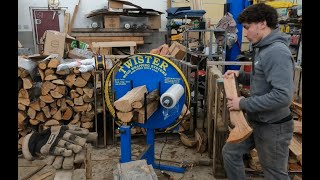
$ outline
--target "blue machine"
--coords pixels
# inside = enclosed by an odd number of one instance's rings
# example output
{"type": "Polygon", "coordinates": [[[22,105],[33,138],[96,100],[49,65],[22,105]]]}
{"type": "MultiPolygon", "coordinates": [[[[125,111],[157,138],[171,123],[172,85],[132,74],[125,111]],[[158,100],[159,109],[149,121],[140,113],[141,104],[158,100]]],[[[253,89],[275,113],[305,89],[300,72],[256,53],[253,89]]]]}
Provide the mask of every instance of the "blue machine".
{"type": "MultiPolygon", "coordinates": [[[[120,61],[111,69],[106,78],[106,82],[109,82],[113,73],[114,77],[113,83],[114,101],[115,101],[125,95],[129,91],[135,87],[146,85],[148,92],[152,92],[155,88],[159,90],[160,96],[164,93],[174,84],[179,84],[184,88],[184,92],[180,99],[176,103],[174,107],[169,109],[163,107],[159,100],[158,108],[145,122],[144,124],[135,122],[133,122],[129,125],[116,121],[120,126],[121,156],[120,163],[128,162],[131,161],[131,140],[130,127],[135,126],[146,128],[146,136],[147,148],[142,155],[140,159],[146,159],[148,164],[152,164],[154,168],[182,173],[186,170],[183,168],[159,164],[160,163],[155,163],[154,154],[154,143],[155,129],[162,129],[166,128],[167,131],[177,126],[180,122],[177,120],[181,113],[184,103],[189,109],[190,101],[190,90],[186,79],[182,72],[173,62],[166,58],[155,54],[142,53],[130,56],[127,58],[120,61]]],[[[115,109],[114,108],[109,97],[109,90],[106,84],[105,93],[107,106],[112,115],[116,117],[115,109]]]]}

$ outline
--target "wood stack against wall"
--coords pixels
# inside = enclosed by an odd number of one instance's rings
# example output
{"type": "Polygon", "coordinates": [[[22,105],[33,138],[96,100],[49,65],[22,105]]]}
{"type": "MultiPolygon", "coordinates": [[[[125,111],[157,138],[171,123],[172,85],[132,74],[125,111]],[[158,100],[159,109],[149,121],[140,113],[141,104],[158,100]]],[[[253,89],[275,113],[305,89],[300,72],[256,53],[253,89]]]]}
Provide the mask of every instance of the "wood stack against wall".
{"type": "Polygon", "coordinates": [[[57,67],[60,63],[60,60],[56,59],[50,59],[52,60],[40,61],[37,65],[37,69],[41,78],[39,90],[39,96],[35,97],[31,99],[28,91],[32,86],[32,80],[23,69],[19,68],[18,73],[18,86],[19,90],[18,97],[18,129],[20,133],[19,138],[24,137],[32,129],[40,132],[49,127],[55,125],[73,125],[91,130],[93,127],[95,113],[94,109],[93,78],[92,72],[81,73],[78,67],[74,67],[67,70],[57,71],[57,67]]]}

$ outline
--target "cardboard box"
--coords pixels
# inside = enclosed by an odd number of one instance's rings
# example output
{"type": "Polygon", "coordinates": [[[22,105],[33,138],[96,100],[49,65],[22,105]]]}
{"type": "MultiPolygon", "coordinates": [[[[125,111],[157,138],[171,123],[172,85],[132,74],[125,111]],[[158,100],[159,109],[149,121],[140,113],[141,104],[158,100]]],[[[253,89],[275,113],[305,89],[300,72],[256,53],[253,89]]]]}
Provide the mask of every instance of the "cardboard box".
{"type": "Polygon", "coordinates": [[[117,9],[123,9],[123,3],[115,1],[109,0],[108,3],[108,8],[117,9]]]}
{"type": "Polygon", "coordinates": [[[116,15],[105,15],[104,18],[104,25],[106,29],[109,29],[120,28],[120,16],[116,15]]]}
{"type": "Polygon", "coordinates": [[[147,25],[149,29],[160,29],[161,27],[161,15],[156,15],[158,16],[149,16],[148,19],[148,23],[147,25]]]}
{"type": "Polygon", "coordinates": [[[186,54],[186,47],[181,44],[177,42],[175,42],[170,46],[169,50],[170,54],[174,57],[179,60],[182,60],[186,54]]]}
{"type": "Polygon", "coordinates": [[[57,54],[61,57],[65,56],[64,55],[64,49],[65,45],[66,33],[62,33],[57,31],[49,30],[48,29],[45,33],[45,38],[44,49],[43,54],[46,55],[57,54]]]}

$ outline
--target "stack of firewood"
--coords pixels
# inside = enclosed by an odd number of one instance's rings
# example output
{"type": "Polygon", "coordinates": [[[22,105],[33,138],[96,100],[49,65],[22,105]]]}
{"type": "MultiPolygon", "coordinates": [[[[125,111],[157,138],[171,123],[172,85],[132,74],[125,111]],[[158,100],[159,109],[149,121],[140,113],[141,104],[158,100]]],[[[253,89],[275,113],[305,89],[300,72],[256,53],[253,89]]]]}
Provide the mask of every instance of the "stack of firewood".
{"type": "Polygon", "coordinates": [[[136,87],[129,91],[123,96],[114,102],[114,105],[117,111],[116,113],[119,120],[125,123],[127,123],[133,121],[141,123],[145,123],[145,117],[148,119],[153,113],[157,110],[159,102],[159,91],[155,90],[148,94],[147,95],[145,101],[144,94],[148,93],[147,89],[145,85],[142,86],[136,87]],[[147,113],[145,116],[145,107],[146,105],[146,109],[147,113]],[[145,102],[146,101],[146,104],[144,104],[145,102]]]}
{"type": "Polygon", "coordinates": [[[41,94],[37,103],[39,103],[39,113],[44,113],[44,129],[51,125],[51,123],[49,125],[46,123],[52,122],[55,124],[68,124],[89,129],[93,127],[94,111],[93,102],[94,100],[93,95],[93,77],[92,72],[80,73],[78,67],[70,68],[67,75],[67,70],[57,71],[57,67],[61,62],[57,59],[52,59],[48,61],[43,61],[38,64],[38,70],[42,80],[41,90],[41,94]]]}
{"type": "Polygon", "coordinates": [[[52,59],[41,61],[36,65],[41,79],[38,96],[30,100],[28,91],[32,86],[32,80],[23,69],[19,68],[18,73],[18,82],[23,82],[23,86],[18,84],[19,92],[18,97],[18,130],[23,132],[21,136],[25,135],[32,129],[40,132],[49,127],[55,125],[73,125],[89,129],[93,128],[93,120],[95,115],[94,104],[93,76],[92,72],[81,73],[78,67],[74,67],[66,70],[57,71],[57,67],[60,63],[60,59],[52,59]]]}

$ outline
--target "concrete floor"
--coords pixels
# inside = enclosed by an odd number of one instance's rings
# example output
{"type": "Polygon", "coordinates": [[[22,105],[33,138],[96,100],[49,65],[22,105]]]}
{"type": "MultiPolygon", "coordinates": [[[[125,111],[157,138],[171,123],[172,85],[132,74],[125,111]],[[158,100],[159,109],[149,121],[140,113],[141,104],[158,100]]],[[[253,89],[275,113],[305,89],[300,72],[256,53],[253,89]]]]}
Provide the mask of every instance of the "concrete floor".
{"type": "MultiPolygon", "coordinates": [[[[208,153],[206,152],[202,154],[196,152],[196,148],[189,148],[183,145],[180,140],[178,134],[171,134],[167,136],[167,143],[165,136],[157,137],[156,135],[155,144],[155,158],[159,160],[161,151],[162,149],[161,160],[161,164],[179,166],[183,161],[190,165],[194,162],[198,162],[200,160],[207,161],[209,160],[208,153]]],[[[93,147],[92,154],[92,170],[93,180],[113,180],[113,170],[116,169],[120,155],[120,148],[119,143],[115,145],[110,145],[106,148],[97,148],[93,147]]],[[[200,166],[194,165],[193,167],[189,166],[184,173],[176,173],[168,171],[164,171],[168,174],[175,180],[210,180],[214,179],[212,172],[212,165],[208,166],[200,166]]],[[[44,161],[38,160],[31,162],[19,157],[18,179],[21,179],[41,165],[44,164],[44,161]]],[[[145,145],[145,137],[141,136],[139,137],[133,137],[131,146],[132,152],[132,159],[135,160],[143,152],[145,145]]],[[[85,180],[85,169],[76,169],[73,173],[73,180],[85,180]]],[[[40,175],[50,170],[55,171],[51,166],[47,166],[37,173],[40,175]]],[[[157,169],[154,169],[160,180],[168,179],[157,169]]],[[[53,174],[44,180],[54,179],[54,172],[53,174]]],[[[263,178],[252,177],[248,175],[248,179],[261,179],[263,178]]]]}

